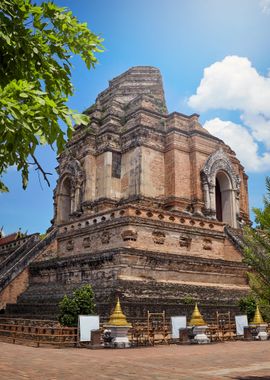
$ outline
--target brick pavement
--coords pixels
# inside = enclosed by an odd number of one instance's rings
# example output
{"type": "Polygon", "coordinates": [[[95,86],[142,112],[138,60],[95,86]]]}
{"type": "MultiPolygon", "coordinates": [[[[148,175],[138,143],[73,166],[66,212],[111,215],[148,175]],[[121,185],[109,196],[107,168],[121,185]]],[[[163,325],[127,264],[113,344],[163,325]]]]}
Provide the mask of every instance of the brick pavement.
{"type": "Polygon", "coordinates": [[[230,342],[201,346],[182,346],[176,345],[120,350],[98,350],[66,348],[62,349],[50,348],[36,348],[0,342],[0,380],[7,380],[28,379],[43,380],[82,379],[121,380],[125,379],[130,380],[167,380],[210,379],[214,380],[223,379],[256,380],[270,380],[270,341],[265,342],[230,342]]]}

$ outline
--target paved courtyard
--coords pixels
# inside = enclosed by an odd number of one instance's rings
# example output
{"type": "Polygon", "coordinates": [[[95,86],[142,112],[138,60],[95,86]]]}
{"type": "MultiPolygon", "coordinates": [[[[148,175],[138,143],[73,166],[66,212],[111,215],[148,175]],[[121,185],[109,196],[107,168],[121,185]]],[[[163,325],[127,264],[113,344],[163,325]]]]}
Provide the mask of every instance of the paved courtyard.
{"type": "Polygon", "coordinates": [[[62,349],[50,348],[36,348],[0,342],[0,380],[27,379],[43,380],[74,379],[101,379],[120,380],[125,379],[129,380],[136,379],[143,380],[154,379],[158,380],[201,379],[213,379],[270,380],[270,341],[265,342],[230,342],[201,346],[182,346],[176,345],[120,350],[110,350],[106,349],[98,350],[66,348],[62,349]]]}

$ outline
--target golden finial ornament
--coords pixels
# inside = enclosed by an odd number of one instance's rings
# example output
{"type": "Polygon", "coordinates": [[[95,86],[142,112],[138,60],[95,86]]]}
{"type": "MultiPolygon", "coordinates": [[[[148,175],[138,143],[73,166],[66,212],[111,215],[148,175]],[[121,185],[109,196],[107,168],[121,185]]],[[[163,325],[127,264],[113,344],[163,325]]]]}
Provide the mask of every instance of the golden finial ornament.
{"type": "Polygon", "coordinates": [[[119,297],[117,298],[117,302],[113,312],[110,317],[108,324],[108,325],[117,326],[130,326],[131,328],[131,324],[128,323],[126,319],[126,317],[123,313],[121,307],[119,297]]]}
{"type": "Polygon", "coordinates": [[[260,312],[259,307],[257,304],[255,314],[253,319],[252,324],[258,325],[266,323],[263,320],[261,313],[260,312]]]}
{"type": "Polygon", "coordinates": [[[192,314],[191,319],[189,323],[190,326],[205,326],[206,324],[202,317],[202,316],[198,308],[197,304],[196,302],[194,310],[192,314]]]}

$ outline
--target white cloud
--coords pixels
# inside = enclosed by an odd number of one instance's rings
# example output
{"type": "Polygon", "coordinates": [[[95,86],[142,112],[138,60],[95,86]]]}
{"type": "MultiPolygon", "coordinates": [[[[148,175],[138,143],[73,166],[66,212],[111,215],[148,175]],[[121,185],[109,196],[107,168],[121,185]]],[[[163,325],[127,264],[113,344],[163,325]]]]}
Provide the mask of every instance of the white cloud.
{"type": "Polygon", "coordinates": [[[260,6],[263,13],[270,13],[270,0],[260,0],[260,6]]]}
{"type": "Polygon", "coordinates": [[[211,132],[221,138],[236,151],[243,162],[247,162],[246,166],[247,170],[260,171],[266,170],[270,168],[269,160],[270,138],[270,80],[269,76],[263,76],[259,74],[246,57],[228,56],[221,61],[215,63],[204,69],[204,74],[195,95],[191,96],[188,101],[189,106],[198,111],[205,111],[211,109],[239,110],[241,114],[242,125],[222,121],[219,119],[214,119],[215,122],[219,121],[226,124],[220,124],[216,127],[208,121],[207,125],[211,127],[211,132]],[[251,165],[249,157],[244,158],[244,153],[248,156],[249,152],[241,151],[241,145],[233,147],[237,137],[233,135],[232,131],[242,135],[242,139],[246,139],[253,154],[254,164],[251,165]],[[261,156],[258,155],[258,142],[262,143],[265,147],[265,153],[261,156]],[[224,127],[228,128],[228,132],[225,133],[224,127]]]}
{"type": "Polygon", "coordinates": [[[248,171],[254,171],[258,172],[268,170],[270,169],[270,153],[266,152],[261,157],[258,152],[258,144],[254,140],[254,139],[247,129],[241,125],[228,121],[224,121],[218,118],[216,118],[205,122],[204,127],[212,134],[220,138],[226,143],[236,152],[237,156],[241,162],[248,171]]]}
{"type": "Polygon", "coordinates": [[[250,61],[246,58],[235,56],[226,56],[224,60],[213,64],[204,70],[204,75],[198,88],[196,95],[191,96],[188,103],[193,108],[203,111],[212,108],[220,108],[234,110],[239,110],[251,113],[263,113],[270,118],[270,109],[269,105],[270,99],[270,78],[259,75],[255,68],[253,68],[250,61]]]}
{"type": "MultiPolygon", "coordinates": [[[[247,126],[251,129],[253,138],[258,141],[263,143],[266,147],[268,149],[270,149],[270,120],[265,115],[261,114],[244,113],[241,117],[243,124],[247,126]]],[[[269,106],[270,108],[270,103],[269,106]]]]}

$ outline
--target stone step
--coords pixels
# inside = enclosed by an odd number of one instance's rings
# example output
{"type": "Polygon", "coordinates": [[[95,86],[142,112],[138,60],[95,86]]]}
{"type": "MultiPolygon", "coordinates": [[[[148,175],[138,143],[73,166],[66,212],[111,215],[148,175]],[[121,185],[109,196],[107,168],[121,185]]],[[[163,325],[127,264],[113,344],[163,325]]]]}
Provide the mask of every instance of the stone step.
{"type": "Polygon", "coordinates": [[[0,292],[6,288],[18,275],[22,273],[24,269],[28,267],[33,260],[39,255],[40,251],[53,241],[57,234],[57,230],[55,229],[48,234],[43,240],[40,240],[38,235],[34,235],[25,243],[21,246],[15,251],[1,264],[0,275],[0,292]]]}
{"type": "Polygon", "coordinates": [[[46,316],[50,317],[48,319],[54,318],[53,319],[57,318],[57,316],[59,312],[57,304],[41,304],[35,303],[37,304],[7,304],[5,316],[10,315],[14,316],[14,315],[22,317],[23,316],[28,315],[33,317],[33,318],[37,316],[43,316],[43,318],[46,316]]]}

